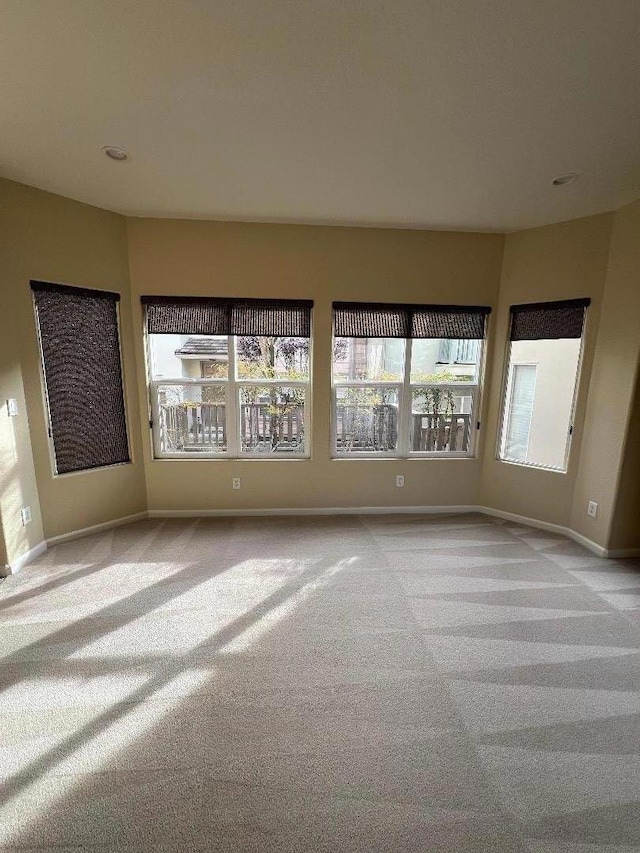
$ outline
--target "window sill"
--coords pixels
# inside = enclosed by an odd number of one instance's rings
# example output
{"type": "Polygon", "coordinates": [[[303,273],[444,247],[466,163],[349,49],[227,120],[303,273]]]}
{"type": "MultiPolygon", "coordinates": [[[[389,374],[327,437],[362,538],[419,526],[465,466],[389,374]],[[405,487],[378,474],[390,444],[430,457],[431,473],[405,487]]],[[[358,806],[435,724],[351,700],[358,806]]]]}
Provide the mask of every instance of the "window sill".
{"type": "Polygon", "coordinates": [[[367,453],[349,454],[336,454],[331,457],[331,461],[356,461],[361,460],[368,461],[377,460],[382,461],[399,460],[403,461],[420,460],[464,460],[471,461],[479,459],[476,455],[465,453],[459,453],[437,452],[431,453],[425,452],[423,453],[414,453],[406,455],[396,454],[367,453]]]}
{"type": "Polygon", "coordinates": [[[84,475],[91,474],[95,472],[102,472],[113,469],[125,467],[134,464],[132,459],[127,461],[105,465],[97,466],[61,473],[53,472],[53,478],[56,480],[64,478],[73,477],[80,475],[84,475]]]}
{"type": "Polygon", "coordinates": [[[541,471],[549,473],[566,475],[568,472],[568,468],[558,468],[532,463],[498,457],[496,457],[496,461],[503,464],[526,469],[541,471]]]}
{"type": "Polygon", "coordinates": [[[264,454],[245,454],[241,456],[235,456],[220,454],[170,454],[166,455],[155,455],[151,458],[153,462],[170,462],[174,461],[189,462],[200,462],[204,461],[209,462],[213,461],[218,462],[233,462],[256,461],[275,462],[300,461],[311,460],[311,455],[291,454],[272,454],[268,455],[264,454]]]}

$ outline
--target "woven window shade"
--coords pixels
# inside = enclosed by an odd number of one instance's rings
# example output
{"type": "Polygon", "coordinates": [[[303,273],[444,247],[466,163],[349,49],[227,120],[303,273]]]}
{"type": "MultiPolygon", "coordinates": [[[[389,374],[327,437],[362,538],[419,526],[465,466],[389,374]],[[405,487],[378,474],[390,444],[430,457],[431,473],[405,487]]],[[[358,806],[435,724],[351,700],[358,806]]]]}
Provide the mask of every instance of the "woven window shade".
{"type": "Polygon", "coordinates": [[[147,331],[152,334],[217,335],[246,335],[292,337],[311,337],[311,313],[314,302],[307,300],[230,299],[211,297],[176,297],[144,296],[140,299],[146,308],[147,331]]]}
{"type": "Polygon", "coordinates": [[[231,334],[236,335],[280,336],[293,337],[311,337],[311,310],[313,303],[308,301],[278,300],[233,300],[231,314],[231,334]]]}
{"type": "Polygon", "coordinates": [[[384,338],[409,338],[410,326],[410,316],[407,310],[407,306],[378,303],[359,303],[333,302],[333,313],[334,335],[338,337],[344,337],[367,338],[371,337],[384,338]]]}
{"type": "Polygon", "coordinates": [[[412,312],[410,337],[418,339],[423,338],[462,339],[483,339],[485,335],[486,317],[490,312],[490,307],[469,306],[426,306],[414,308],[412,312]]]}
{"type": "Polygon", "coordinates": [[[357,303],[333,302],[334,336],[339,337],[382,338],[427,338],[480,339],[485,337],[486,316],[491,312],[489,307],[473,306],[421,305],[374,303],[357,303]]]}
{"type": "Polygon", "coordinates": [[[58,474],[123,463],[130,461],[123,391],[117,312],[119,294],[31,281],[35,304],[41,344],[51,431],[58,474]]]}
{"type": "Polygon", "coordinates": [[[191,297],[180,297],[144,296],[140,299],[146,307],[147,331],[152,334],[215,335],[229,335],[231,308],[229,300],[191,297]]]}
{"type": "Polygon", "coordinates": [[[510,337],[511,341],[527,340],[580,338],[582,334],[586,309],[590,303],[590,298],[511,306],[511,320],[510,337]]]}

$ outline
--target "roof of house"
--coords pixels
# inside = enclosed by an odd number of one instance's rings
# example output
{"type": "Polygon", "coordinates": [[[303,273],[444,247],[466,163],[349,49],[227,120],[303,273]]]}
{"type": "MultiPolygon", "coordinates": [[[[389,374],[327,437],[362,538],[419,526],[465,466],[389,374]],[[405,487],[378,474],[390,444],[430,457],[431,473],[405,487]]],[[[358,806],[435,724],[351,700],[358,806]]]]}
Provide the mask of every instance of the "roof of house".
{"type": "Polygon", "coordinates": [[[191,337],[178,349],[175,351],[175,355],[185,357],[201,356],[206,358],[227,357],[227,343],[226,339],[222,339],[206,337],[191,337]]]}

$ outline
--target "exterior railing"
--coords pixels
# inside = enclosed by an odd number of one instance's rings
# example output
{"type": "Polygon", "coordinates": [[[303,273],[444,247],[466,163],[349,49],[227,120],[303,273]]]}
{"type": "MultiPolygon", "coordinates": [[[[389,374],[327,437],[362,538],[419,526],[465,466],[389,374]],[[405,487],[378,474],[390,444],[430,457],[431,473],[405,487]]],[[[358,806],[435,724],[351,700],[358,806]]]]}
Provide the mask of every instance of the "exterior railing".
{"type": "MultiPolygon", "coordinates": [[[[396,406],[389,404],[382,404],[374,406],[364,405],[337,406],[336,421],[336,449],[340,452],[391,452],[397,450],[398,424],[398,411],[396,406]]],[[[470,447],[471,414],[428,414],[412,412],[411,435],[411,452],[467,452],[470,447]]]]}
{"type": "Polygon", "coordinates": [[[284,451],[299,452],[304,451],[304,409],[302,405],[293,406],[289,404],[242,404],[240,408],[241,445],[244,452],[280,452],[284,451]]]}
{"type": "Polygon", "coordinates": [[[459,452],[468,452],[470,447],[471,414],[453,414],[449,415],[437,414],[424,414],[412,413],[412,452],[432,452],[436,451],[459,452]]]}
{"type": "Polygon", "coordinates": [[[226,420],[226,408],[224,404],[193,403],[160,404],[160,431],[162,447],[165,452],[226,450],[227,443],[226,420]]]}
{"type": "MultiPolygon", "coordinates": [[[[198,403],[160,404],[160,422],[161,444],[164,452],[198,452],[225,451],[227,446],[227,424],[225,404],[198,402],[198,403]]],[[[264,403],[249,403],[240,405],[240,425],[242,450],[246,452],[302,451],[304,447],[304,407],[264,403]]]]}
{"type": "Polygon", "coordinates": [[[397,407],[389,404],[371,405],[362,405],[352,404],[347,406],[341,405],[336,406],[336,449],[340,452],[383,452],[395,450],[397,446],[398,424],[398,412],[397,407]]]}
{"type": "MultiPolygon", "coordinates": [[[[164,452],[200,452],[225,451],[227,446],[226,405],[217,403],[160,404],[160,424],[161,444],[164,452]]],[[[244,452],[268,453],[278,451],[301,452],[304,448],[304,406],[274,405],[263,403],[250,403],[240,405],[240,421],[241,445],[244,452]]],[[[339,452],[391,452],[397,449],[398,431],[398,411],[396,405],[382,404],[375,406],[338,406],[336,413],[336,447],[339,452]]],[[[412,412],[411,452],[467,452],[470,446],[471,414],[426,414],[412,412]]]]}

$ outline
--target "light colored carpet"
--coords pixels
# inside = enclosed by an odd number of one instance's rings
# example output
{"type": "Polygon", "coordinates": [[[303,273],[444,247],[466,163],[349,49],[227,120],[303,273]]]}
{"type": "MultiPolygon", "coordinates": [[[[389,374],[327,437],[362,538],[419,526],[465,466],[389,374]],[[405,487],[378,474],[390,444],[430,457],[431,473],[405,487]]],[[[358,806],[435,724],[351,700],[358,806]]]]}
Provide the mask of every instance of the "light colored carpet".
{"type": "Polygon", "coordinates": [[[152,851],[340,851],[364,853],[472,853],[620,853],[640,850],[640,569],[637,563],[601,560],[559,536],[471,515],[205,519],[142,522],[56,547],[27,569],[0,585],[0,776],[0,849],[152,851]]]}

